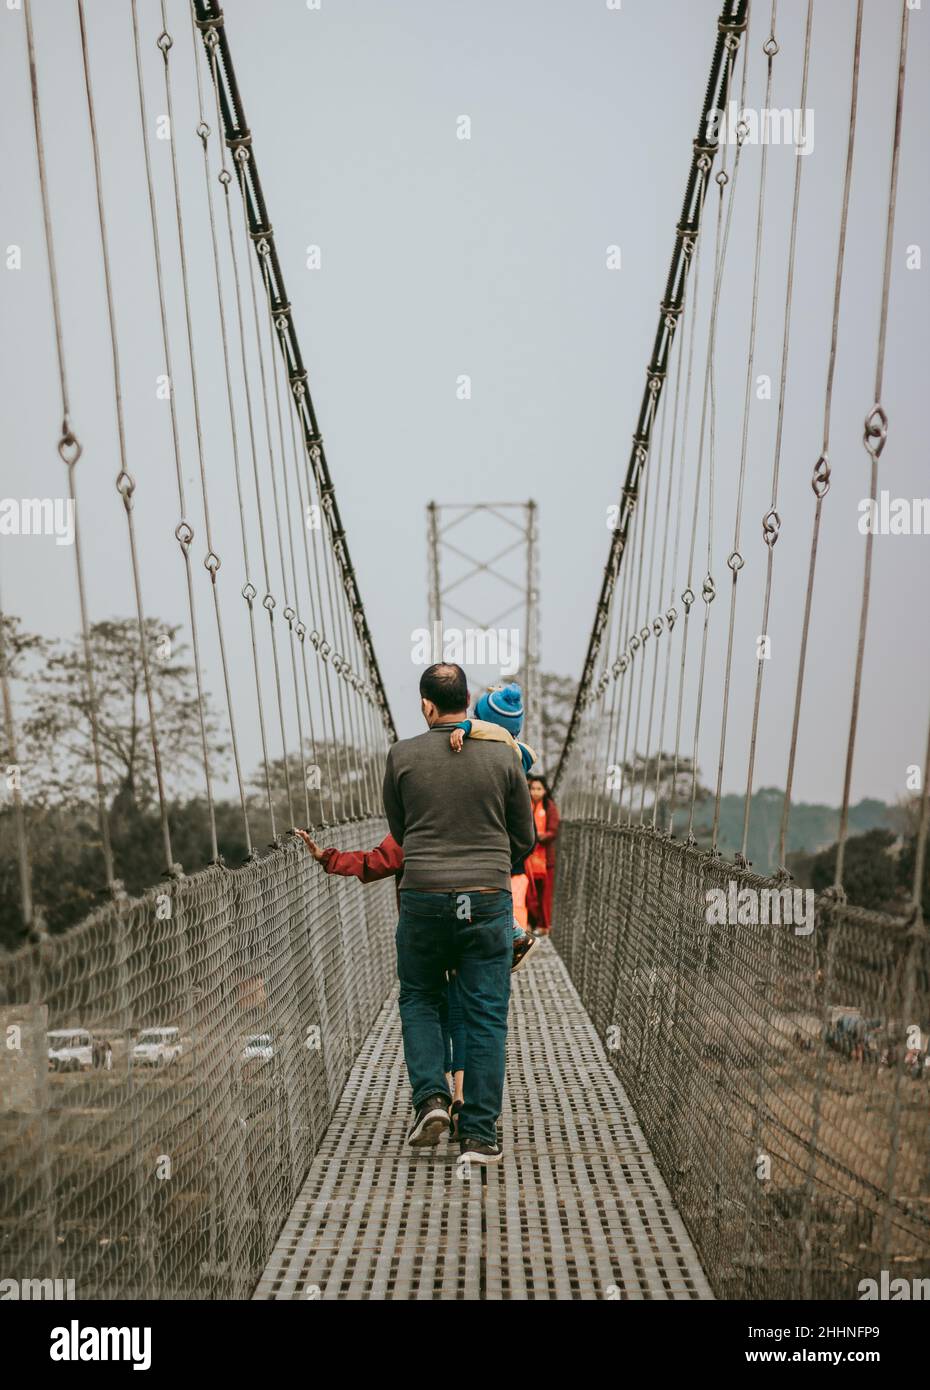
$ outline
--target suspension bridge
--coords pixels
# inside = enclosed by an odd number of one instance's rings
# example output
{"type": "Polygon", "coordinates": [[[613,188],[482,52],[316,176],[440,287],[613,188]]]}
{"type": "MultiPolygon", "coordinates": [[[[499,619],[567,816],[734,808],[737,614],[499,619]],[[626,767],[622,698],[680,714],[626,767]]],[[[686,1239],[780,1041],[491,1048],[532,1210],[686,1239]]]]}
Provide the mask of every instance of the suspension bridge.
{"type": "MultiPolygon", "coordinates": [[[[872,613],[874,533],[865,534],[849,592],[858,612],[851,681],[831,716],[844,727],[835,876],[806,917],[791,918],[790,821],[822,571],[816,563],[831,503],[834,370],[844,349],[872,359],[875,387],[857,422],[863,481],[873,502],[896,439],[886,388],[899,174],[907,108],[909,5],[883,6],[899,57],[882,98],[890,126],[885,167],[863,167],[856,127],[865,65],[862,0],[849,4],[846,26],[819,35],[807,0],[801,46],[782,47],[777,5],[726,0],[707,38],[708,82],[693,141],[683,152],[686,184],[628,463],[615,504],[601,592],[554,787],[563,816],[552,936],[514,980],[500,1168],[470,1173],[448,1146],[414,1153],[402,1142],[409,1109],[394,988],[394,886],[325,877],[289,829],[304,822],[344,849],[370,848],[383,837],[380,770],[395,729],[342,520],[235,67],[235,23],[214,0],[133,0],[117,19],[132,92],[113,142],[105,83],[110,51],[89,0],[76,0],[72,25],[23,0],[22,53],[47,283],[55,368],[45,467],[57,466],[73,523],[73,594],[80,627],[50,707],[35,692],[41,649],[16,622],[18,571],[0,554],[5,880],[22,926],[21,944],[0,956],[0,1279],[73,1281],[79,1299],[564,1299],[857,1298],[861,1279],[930,1278],[930,950],[924,918],[930,741],[913,730],[923,776],[900,912],[864,910],[846,890],[851,794],[872,631],[894,615],[872,613]],[[764,636],[778,607],[783,466],[809,471],[811,507],[791,542],[808,575],[792,626],[795,673],[784,798],[771,871],[749,862],[757,753],[767,735],[766,651],[743,660],[742,615],[764,636]],[[806,160],[795,157],[789,205],[768,198],[773,149],[741,117],[729,141],[713,133],[713,112],[808,107],[811,45],[821,38],[845,73],[844,137],[833,216],[799,232],[806,160]],[[798,258],[807,252],[830,271],[827,320],[804,329],[823,343],[823,429],[805,441],[809,459],[785,458],[798,258]],[[882,220],[877,332],[867,341],[844,334],[851,197],[863,179],[882,220]],[[82,252],[98,278],[109,355],[87,379],[82,325],[68,309],[76,178],[92,195],[82,252]],[[47,821],[63,806],[99,889],[74,922],[56,922],[58,865],[43,850],[47,821]],[[136,316],[153,311],[168,406],[153,454],[133,413],[136,316]],[[772,441],[754,442],[758,305],[768,283],[784,306],[772,441]],[[118,819],[140,767],[149,783],[162,872],[140,888],[118,819]],[[108,626],[89,604],[88,561],[102,544],[127,558],[121,598],[132,618],[108,626]],[[142,201],[134,264],[150,296],[129,295],[113,258],[130,192],[142,201]],[[65,49],[73,60],[72,130],[47,122],[47,63],[65,49]],[[718,342],[719,310],[738,259],[750,277],[742,342],[718,342]],[[199,863],[177,854],[192,839],[172,788],[180,764],[197,769],[199,863]],[[727,856],[719,845],[725,778],[745,784],[741,846],[727,856]],[[131,671],[133,734],[146,758],[127,763],[113,671],[131,671]],[[184,729],[164,692],[178,639],[190,656],[184,729]],[[52,735],[75,776],[50,802],[37,784],[52,735]],[[184,612],[170,632],[148,612],[172,573],[184,612]],[[113,477],[106,518],[80,506],[88,478],[113,477]],[[764,474],[765,515],[747,517],[748,471],[764,474]],[[66,177],[58,143],[80,139],[85,157],[66,177]],[[737,401],[737,431],[721,446],[723,398],[737,401]],[[735,708],[750,710],[748,747],[732,732],[735,708]],[[787,256],[767,256],[774,207],[787,256]]],[[[430,617],[442,620],[436,534],[430,617]]]]}

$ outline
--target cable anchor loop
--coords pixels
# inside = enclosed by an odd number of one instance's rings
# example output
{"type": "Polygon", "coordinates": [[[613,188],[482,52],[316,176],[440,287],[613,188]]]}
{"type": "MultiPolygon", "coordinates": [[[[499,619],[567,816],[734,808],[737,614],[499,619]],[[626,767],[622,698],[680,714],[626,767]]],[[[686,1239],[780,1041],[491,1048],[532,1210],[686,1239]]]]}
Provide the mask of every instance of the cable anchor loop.
{"type": "Polygon", "coordinates": [[[82,455],[83,449],[81,443],[72,432],[69,421],[65,419],[62,425],[62,435],[57,446],[58,454],[68,468],[73,468],[82,455]]]}
{"type": "Polygon", "coordinates": [[[115,480],[115,485],[122,498],[128,511],[132,505],[132,496],[135,490],[136,484],[131,474],[125,469],[121,469],[115,480]]]}
{"type": "Polygon", "coordinates": [[[811,483],[812,489],[818,499],[822,499],[830,489],[831,471],[827,454],[822,454],[818,459],[814,467],[811,483]]]}
{"type": "Polygon", "coordinates": [[[779,537],[782,520],[777,510],[773,506],[762,519],[762,529],[764,542],[770,548],[774,547],[779,537]]]}
{"type": "Polygon", "coordinates": [[[871,457],[876,461],[880,458],[887,440],[888,424],[888,416],[880,403],[876,403],[865,420],[863,437],[865,446],[871,457]]]}

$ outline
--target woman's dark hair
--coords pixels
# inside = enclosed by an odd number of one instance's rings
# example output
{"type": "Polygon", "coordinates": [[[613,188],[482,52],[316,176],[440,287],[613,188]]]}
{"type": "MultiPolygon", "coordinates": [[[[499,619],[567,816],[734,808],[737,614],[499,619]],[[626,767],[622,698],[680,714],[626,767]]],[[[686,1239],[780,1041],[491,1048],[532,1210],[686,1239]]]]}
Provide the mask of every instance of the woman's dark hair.
{"type": "Polygon", "coordinates": [[[439,714],[457,713],[466,709],[468,701],[467,679],[464,671],[459,665],[452,663],[435,663],[424,670],[419,683],[419,692],[422,698],[430,700],[436,707],[439,714]]]}
{"type": "Polygon", "coordinates": [[[544,776],[535,773],[531,773],[527,775],[527,781],[528,785],[534,782],[541,784],[544,790],[543,805],[547,807],[552,803],[552,794],[548,784],[544,776]]]}

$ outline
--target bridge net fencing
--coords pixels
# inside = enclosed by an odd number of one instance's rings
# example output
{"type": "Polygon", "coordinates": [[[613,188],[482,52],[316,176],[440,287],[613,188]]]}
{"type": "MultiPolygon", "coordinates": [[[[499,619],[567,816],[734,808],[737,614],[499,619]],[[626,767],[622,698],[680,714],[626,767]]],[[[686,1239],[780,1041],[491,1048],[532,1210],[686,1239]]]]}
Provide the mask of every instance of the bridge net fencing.
{"type": "MultiPolygon", "coordinates": [[[[131,901],[109,904],[76,929],[0,958],[0,1006],[5,1027],[0,1125],[0,1262],[5,1278],[73,1280],[74,1297],[81,1298],[247,1298],[290,1210],[364,1038],[392,983],[395,910],[393,883],[367,885],[325,874],[295,842],[237,870],[212,867],[131,901]]],[[[366,819],[341,828],[345,848],[368,848],[385,834],[384,824],[366,819]]]]}
{"type": "Polygon", "coordinates": [[[328,877],[290,830],[299,823],[342,850],[369,849],[384,837],[379,782],[394,729],[343,527],[220,5],[214,0],[135,0],[119,7],[23,0],[1,57],[16,152],[9,175],[35,274],[12,294],[21,333],[36,329],[40,367],[15,374],[14,486],[29,498],[43,464],[64,495],[31,504],[43,526],[25,526],[0,557],[0,929],[0,1065],[0,1279],[62,1279],[78,1298],[235,1298],[249,1295],[313,1156],[362,1039],[391,985],[393,888],[328,877]],[[70,517],[70,533],[52,539],[47,517],[70,517]]]}
{"type": "Polygon", "coordinates": [[[813,931],[800,935],[789,925],[706,921],[707,890],[781,891],[784,887],[644,828],[577,821],[563,826],[556,913],[560,951],[628,1094],[719,1297],[858,1299],[861,1280],[930,1278],[930,1167],[926,1158],[930,1079],[906,1033],[930,1009],[930,953],[925,935],[915,935],[908,923],[818,897],[813,931]],[[846,1018],[860,1019],[867,1030],[840,1026],[846,1018]]]}
{"type": "Polygon", "coordinates": [[[557,938],[719,1293],[731,1297],[860,1297],[860,1281],[930,1276],[930,962],[928,955],[930,783],[926,660],[900,623],[900,595],[926,589],[926,556],[874,523],[887,458],[908,467],[907,437],[919,429],[908,381],[910,290],[896,218],[898,190],[919,178],[920,140],[907,139],[909,5],[903,0],[876,43],[867,6],[851,4],[839,23],[815,21],[813,3],[788,9],[726,0],[719,17],[708,84],[623,488],[608,516],[610,550],[573,714],[554,784],[563,819],[554,919],[557,938]],[[874,192],[879,168],[881,192],[867,238],[850,214],[864,188],[874,192]],[[894,789],[884,822],[856,823],[875,784],[894,789]],[[813,112],[828,110],[842,136],[812,150],[813,112]],[[786,140],[759,132],[774,110],[804,118],[786,140]],[[866,301],[872,305],[877,343],[848,328],[866,301]]]}

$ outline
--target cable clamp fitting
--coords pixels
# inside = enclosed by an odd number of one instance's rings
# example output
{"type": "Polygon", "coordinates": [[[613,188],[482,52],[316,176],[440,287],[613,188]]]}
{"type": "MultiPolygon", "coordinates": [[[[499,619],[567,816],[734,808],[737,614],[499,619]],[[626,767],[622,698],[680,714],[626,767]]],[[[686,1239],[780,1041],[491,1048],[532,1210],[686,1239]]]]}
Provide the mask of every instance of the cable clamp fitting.
{"type": "Polygon", "coordinates": [[[202,31],[206,31],[223,27],[224,23],[224,15],[222,10],[218,10],[215,15],[204,19],[199,19],[194,16],[194,22],[198,29],[202,31]]]}

